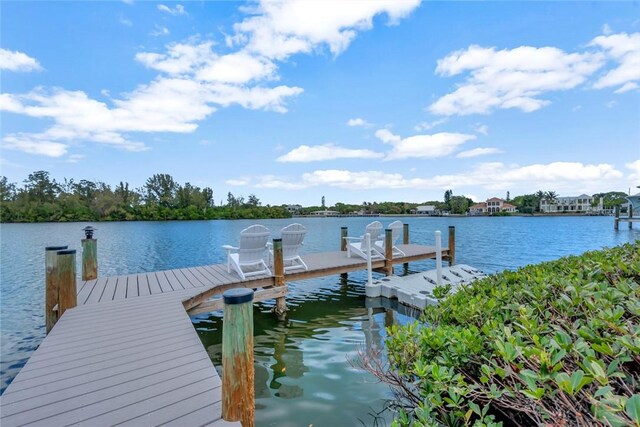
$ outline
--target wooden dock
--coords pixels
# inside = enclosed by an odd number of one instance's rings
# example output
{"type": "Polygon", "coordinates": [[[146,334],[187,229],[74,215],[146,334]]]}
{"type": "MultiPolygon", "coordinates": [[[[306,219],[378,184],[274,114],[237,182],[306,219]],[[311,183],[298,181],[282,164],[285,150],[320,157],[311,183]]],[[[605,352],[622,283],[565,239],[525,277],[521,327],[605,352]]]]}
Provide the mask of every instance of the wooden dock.
{"type": "MultiPolygon", "coordinates": [[[[240,425],[221,420],[221,381],[188,316],[223,307],[218,301],[209,299],[227,290],[240,287],[263,288],[256,295],[256,300],[285,296],[287,286],[276,286],[276,276],[261,276],[242,281],[235,273],[228,273],[225,264],[214,265],[102,278],[77,282],[77,306],[66,311],[0,398],[0,424],[4,427],[30,425],[54,426],[61,425],[84,425],[91,426],[114,425],[240,425]]],[[[366,269],[366,260],[359,258],[348,258],[343,251],[302,255],[309,270],[286,274],[286,281],[291,282],[366,269]]],[[[435,247],[407,244],[398,246],[407,256],[372,262],[375,270],[413,261],[435,258],[435,247]]],[[[442,249],[443,258],[449,257],[449,249],[442,249]]]]}

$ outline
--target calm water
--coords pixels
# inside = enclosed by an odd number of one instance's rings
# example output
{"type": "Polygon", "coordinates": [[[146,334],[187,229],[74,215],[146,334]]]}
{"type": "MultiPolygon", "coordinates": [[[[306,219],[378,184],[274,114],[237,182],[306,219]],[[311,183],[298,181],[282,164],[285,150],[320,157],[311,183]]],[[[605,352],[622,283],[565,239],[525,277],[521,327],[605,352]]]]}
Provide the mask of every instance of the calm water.
{"type": "MultiPolygon", "coordinates": [[[[351,425],[358,424],[371,425],[377,420],[384,426],[388,413],[379,419],[376,415],[390,396],[386,386],[373,383],[373,378],[348,363],[363,348],[382,347],[385,323],[409,321],[410,317],[388,310],[366,307],[363,293],[364,273],[357,273],[344,282],[338,276],[294,283],[288,301],[291,310],[286,324],[278,323],[269,312],[269,303],[257,304],[254,311],[256,337],[256,418],[259,425],[302,425],[351,425]]],[[[478,218],[399,218],[410,225],[412,243],[433,244],[433,231],[442,229],[444,243],[448,225],[455,225],[457,237],[457,262],[471,264],[490,273],[635,240],[640,238],[640,229],[629,231],[624,223],[619,232],[614,231],[612,217],[482,217],[478,218]]],[[[0,230],[1,268],[0,272],[1,372],[1,391],[5,388],[43,338],[44,246],[65,244],[79,250],[84,223],[61,224],[1,224],[0,230]]],[[[98,223],[99,275],[115,275],[225,262],[221,244],[236,244],[239,231],[256,221],[237,221],[98,223]]],[[[340,226],[349,226],[349,235],[359,235],[371,218],[312,218],[295,220],[308,228],[304,252],[336,250],[339,244],[340,226]]],[[[221,321],[215,313],[194,318],[194,324],[214,363],[220,364],[221,321]]],[[[274,233],[293,220],[262,220],[274,233]]],[[[433,262],[412,263],[411,270],[433,268],[433,262]]],[[[380,218],[385,225],[395,218],[380,218]]]]}

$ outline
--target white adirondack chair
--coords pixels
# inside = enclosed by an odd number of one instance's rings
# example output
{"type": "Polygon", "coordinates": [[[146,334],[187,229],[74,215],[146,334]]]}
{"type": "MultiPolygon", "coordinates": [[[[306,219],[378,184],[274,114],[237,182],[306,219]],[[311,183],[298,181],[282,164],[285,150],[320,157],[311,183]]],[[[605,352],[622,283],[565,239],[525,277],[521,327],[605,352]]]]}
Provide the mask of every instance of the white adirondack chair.
{"type": "Polygon", "coordinates": [[[384,259],[384,255],[376,248],[376,242],[380,239],[380,235],[382,231],[382,223],[378,221],[374,221],[366,226],[363,236],[359,237],[345,237],[347,244],[347,255],[350,259],[353,253],[354,254],[367,260],[367,253],[370,253],[372,260],[384,259]],[[364,237],[367,233],[370,235],[370,248],[367,248],[367,244],[364,237]]]}
{"type": "MultiPolygon", "coordinates": [[[[405,256],[405,253],[396,246],[398,240],[403,232],[403,223],[400,221],[394,221],[386,228],[392,230],[392,252],[393,256],[405,256]]],[[[384,255],[386,251],[386,240],[384,235],[382,235],[380,240],[375,242],[375,249],[384,255]]]]}
{"type": "Polygon", "coordinates": [[[271,271],[265,262],[265,258],[267,254],[267,244],[270,233],[269,229],[261,225],[253,225],[241,231],[239,247],[224,245],[223,247],[227,252],[227,270],[230,274],[233,268],[243,280],[249,277],[260,275],[272,275],[271,271]]]}
{"type": "MultiPolygon", "coordinates": [[[[284,268],[285,272],[301,269],[308,270],[306,263],[302,259],[299,254],[300,249],[303,243],[306,233],[306,228],[302,225],[298,223],[294,223],[282,228],[281,233],[283,258],[284,268]]],[[[273,256],[272,248],[270,248],[270,254],[273,256]]]]}

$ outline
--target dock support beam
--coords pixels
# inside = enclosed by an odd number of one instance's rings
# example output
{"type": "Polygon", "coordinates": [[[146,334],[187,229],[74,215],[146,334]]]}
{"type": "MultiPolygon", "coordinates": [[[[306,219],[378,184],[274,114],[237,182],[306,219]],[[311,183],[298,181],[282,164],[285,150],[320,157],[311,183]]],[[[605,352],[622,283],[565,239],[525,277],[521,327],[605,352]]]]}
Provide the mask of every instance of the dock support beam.
{"type": "Polygon", "coordinates": [[[448,255],[449,266],[453,266],[455,262],[455,226],[449,226],[448,242],[448,246],[449,256],[448,255]]]}
{"type": "MultiPolygon", "coordinates": [[[[282,238],[278,239],[273,239],[273,257],[274,265],[273,263],[275,284],[276,287],[285,285],[284,268],[282,244],[282,238]]],[[[280,320],[284,320],[287,309],[285,297],[280,297],[276,299],[276,305],[273,309],[273,311],[280,320]]]]}
{"type": "Polygon", "coordinates": [[[45,248],[45,321],[46,333],[48,334],[56,323],[58,317],[56,312],[54,310],[55,305],[58,304],[59,286],[58,282],[57,257],[57,252],[68,248],[68,246],[50,246],[45,248]]]}
{"type": "Polygon", "coordinates": [[[97,240],[92,238],[90,239],[81,239],[82,247],[82,279],[84,281],[97,279],[97,240]]]}
{"type": "Polygon", "coordinates": [[[67,309],[74,308],[77,304],[76,273],[76,250],[61,250],[57,252],[57,279],[59,287],[58,294],[58,312],[57,316],[59,320],[67,309]]]}
{"type": "MultiPolygon", "coordinates": [[[[393,246],[392,229],[385,229],[385,262],[384,271],[386,276],[391,276],[393,273],[393,261],[392,263],[393,255],[393,246]]],[[[376,242],[371,242],[372,246],[376,242]]]]}
{"type": "MultiPolygon", "coordinates": [[[[403,244],[408,246],[409,242],[409,224],[404,223],[403,226],[403,244]]],[[[403,265],[404,275],[408,274],[409,263],[404,263],[403,265]]]]}
{"type": "MultiPolygon", "coordinates": [[[[348,227],[344,226],[342,227],[341,228],[341,235],[340,250],[344,252],[345,251],[347,251],[347,242],[346,238],[348,235],[348,227]]],[[[344,280],[348,278],[348,273],[342,273],[340,274],[340,278],[344,280]]]]}
{"type": "Polygon", "coordinates": [[[616,230],[616,232],[619,228],[620,208],[620,205],[616,205],[615,208],[614,228],[614,230],[616,230]]]}
{"type": "Polygon", "coordinates": [[[628,208],[628,217],[629,219],[628,224],[628,228],[631,229],[633,228],[633,220],[632,222],[633,214],[633,207],[630,202],[628,208]]]}
{"type": "Polygon", "coordinates": [[[254,376],[254,362],[253,299],[254,293],[250,288],[231,289],[223,293],[224,306],[222,348],[222,416],[225,421],[241,421],[242,427],[253,427],[255,411],[254,376]]]}

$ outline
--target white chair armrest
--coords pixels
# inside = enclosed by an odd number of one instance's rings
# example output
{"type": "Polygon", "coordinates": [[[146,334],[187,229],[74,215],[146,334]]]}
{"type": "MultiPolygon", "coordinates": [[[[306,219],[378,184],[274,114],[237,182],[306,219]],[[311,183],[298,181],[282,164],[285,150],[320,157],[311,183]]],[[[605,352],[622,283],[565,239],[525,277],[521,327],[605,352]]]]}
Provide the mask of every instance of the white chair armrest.
{"type": "Polygon", "coordinates": [[[223,245],[222,248],[226,250],[228,252],[230,252],[234,250],[238,250],[240,248],[229,245],[223,245]]]}
{"type": "Polygon", "coordinates": [[[344,237],[344,238],[347,242],[356,241],[360,241],[364,240],[364,237],[344,237]]]}

